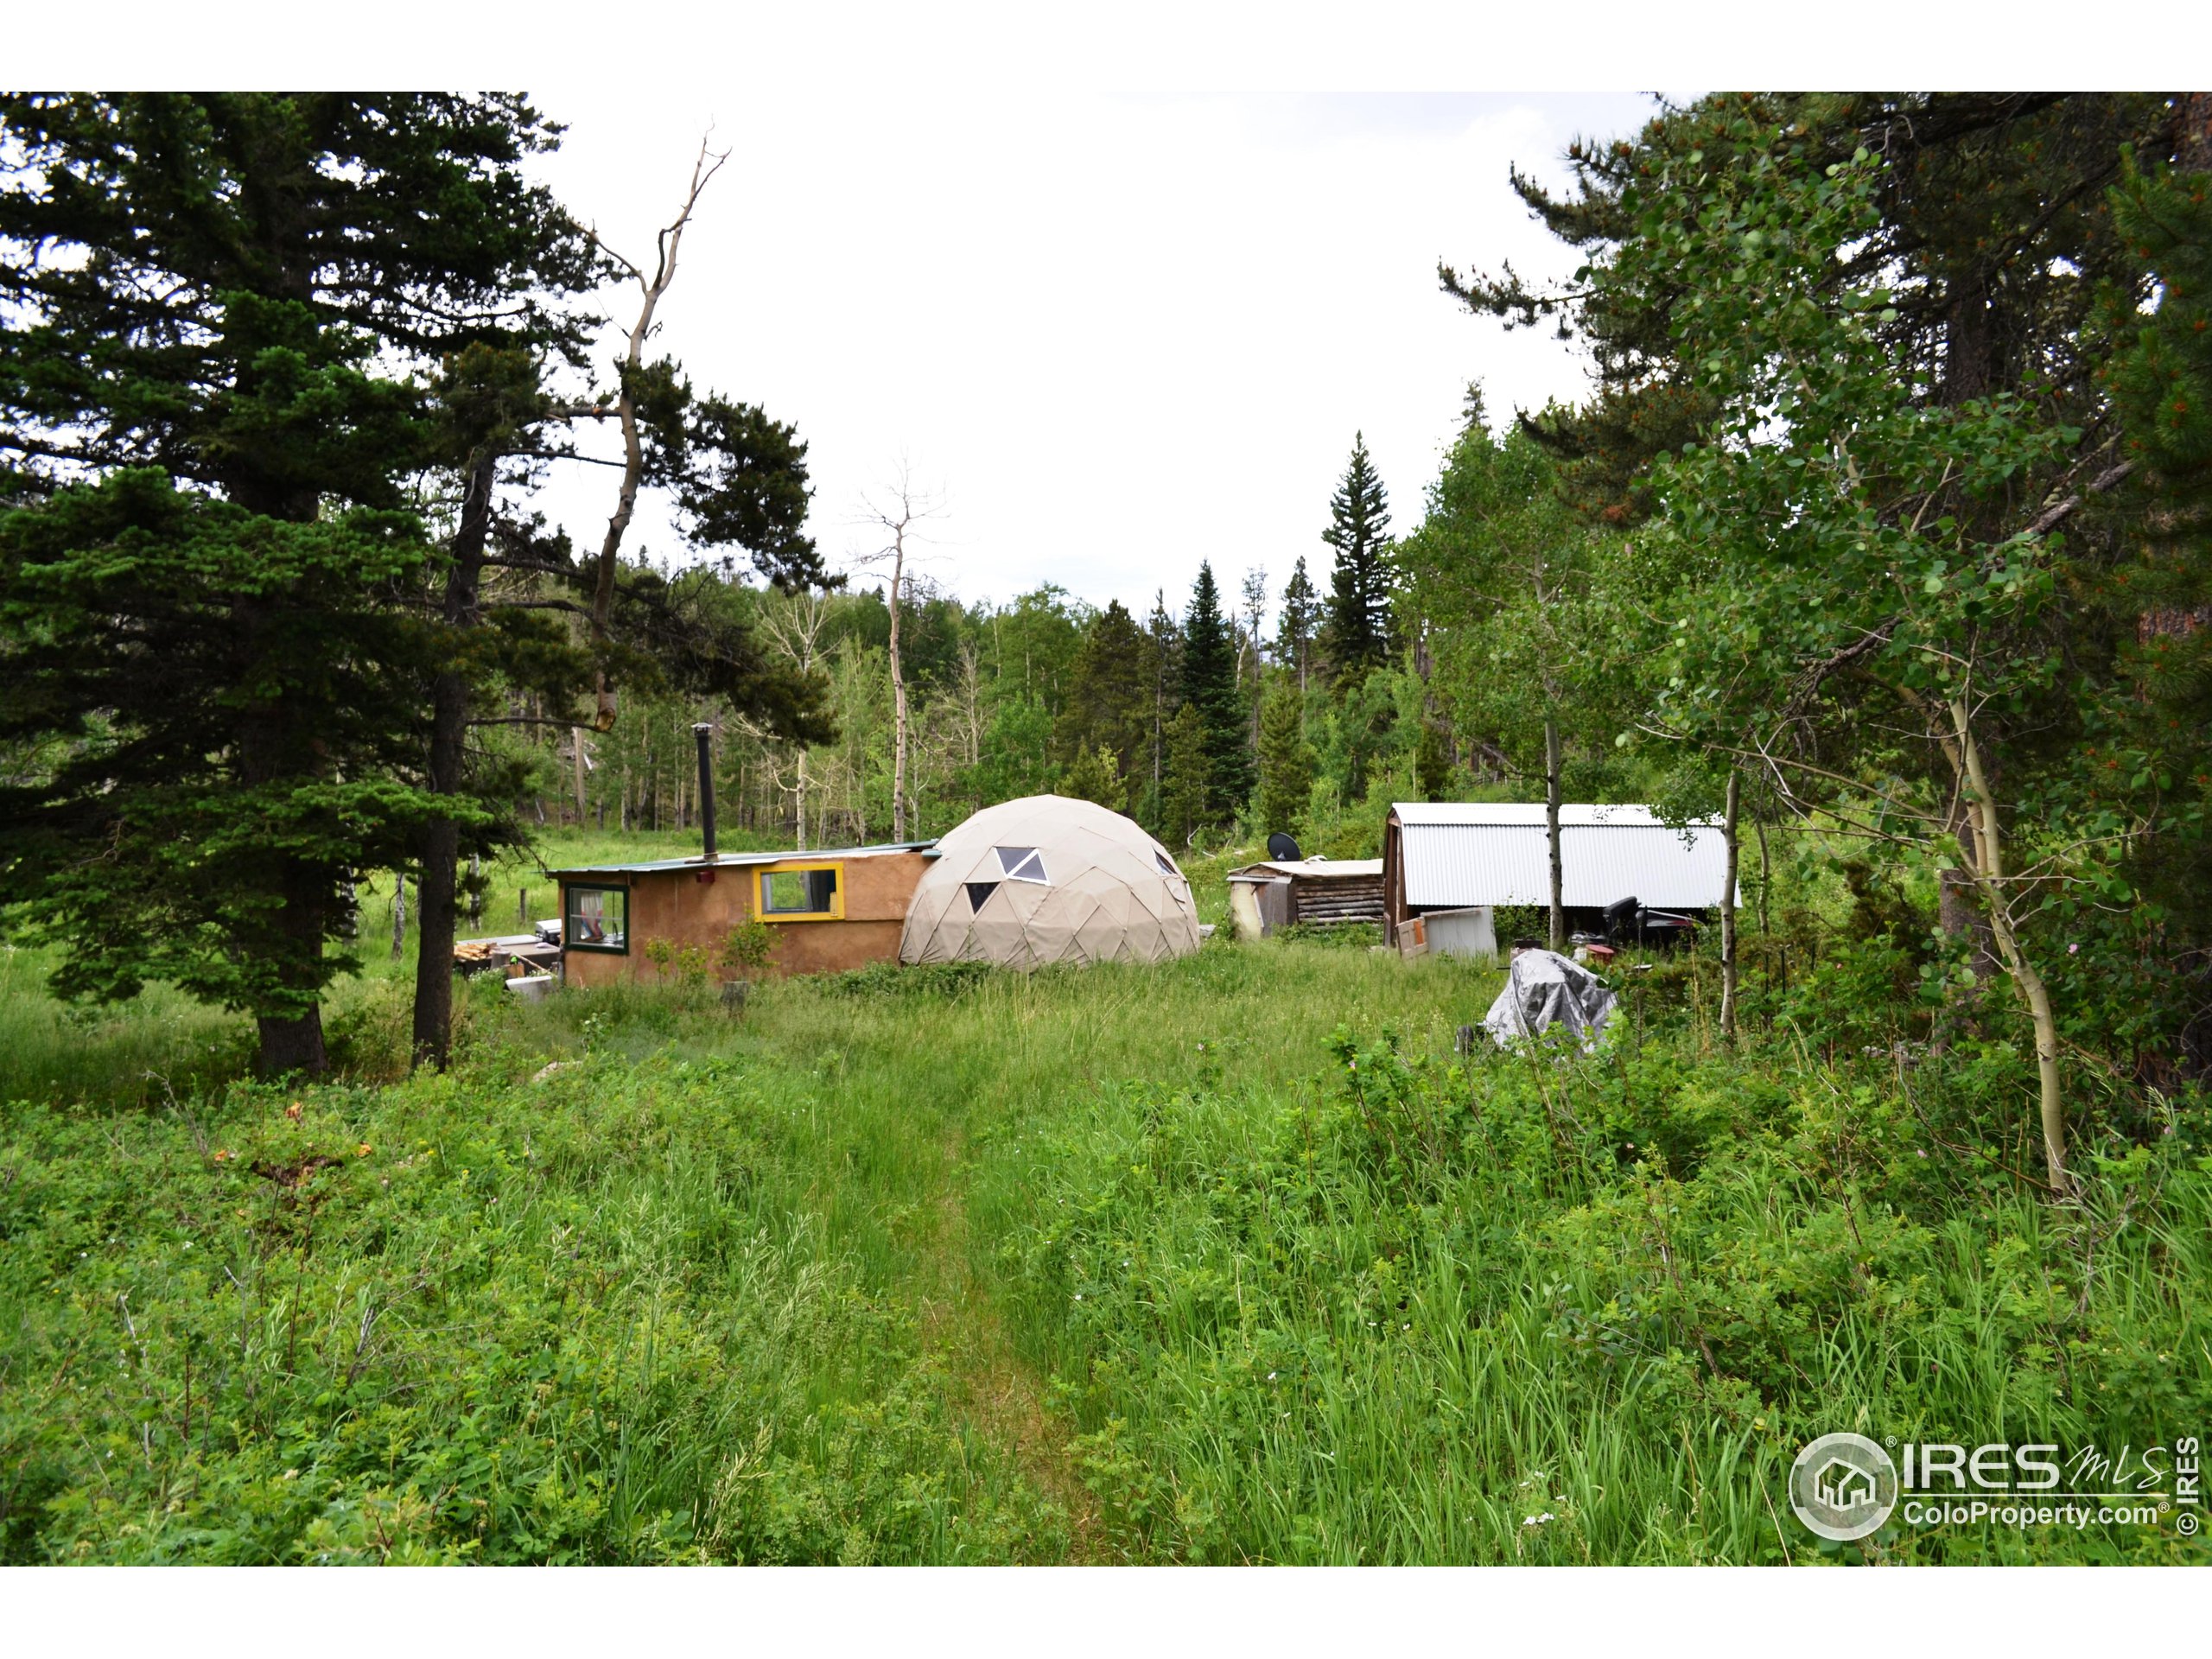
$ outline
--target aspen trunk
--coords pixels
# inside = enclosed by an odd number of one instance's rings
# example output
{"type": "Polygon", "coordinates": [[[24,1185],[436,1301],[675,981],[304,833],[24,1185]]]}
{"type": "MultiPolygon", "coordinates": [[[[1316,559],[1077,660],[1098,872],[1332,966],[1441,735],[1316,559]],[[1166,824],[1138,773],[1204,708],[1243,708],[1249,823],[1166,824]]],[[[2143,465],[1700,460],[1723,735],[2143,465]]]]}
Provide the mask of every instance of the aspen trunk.
{"type": "Polygon", "coordinates": [[[1725,878],[1721,907],[1722,990],[1719,1021],[1722,1039],[1732,1042],[1735,1035],[1738,970],[1738,917],[1736,899],[1739,851],[1738,823],[1740,800],[1740,774],[1732,767],[1727,779],[1724,813],[1725,878]]]}
{"type": "Polygon", "coordinates": [[[2050,1185],[2063,1194],[2072,1189],[2066,1165],[2066,1126],[2056,1020],[2046,986],[2021,947],[2002,888],[2004,874],[1999,815],[1979,747],[1972,734],[1967,709],[1961,700],[1953,699],[1950,709],[1959,757],[1976,813],[1976,861],[1973,874],[1988,909],[1990,925],[1999,955],[2028,1008],[2035,1035],[2039,1085],[2039,1117],[2050,1185]]]}
{"type": "Polygon", "coordinates": [[[1552,951],[1563,953],[1567,944],[1563,899],[1563,866],[1560,834],[1561,780],[1560,744],[1556,721],[1548,717],[1545,727],[1547,795],[1547,825],[1549,865],[1549,945],[1552,951]]]}
{"type": "Polygon", "coordinates": [[[809,790],[809,759],[807,750],[802,745],[798,750],[797,761],[796,812],[796,850],[807,850],[806,817],[809,790]]]}

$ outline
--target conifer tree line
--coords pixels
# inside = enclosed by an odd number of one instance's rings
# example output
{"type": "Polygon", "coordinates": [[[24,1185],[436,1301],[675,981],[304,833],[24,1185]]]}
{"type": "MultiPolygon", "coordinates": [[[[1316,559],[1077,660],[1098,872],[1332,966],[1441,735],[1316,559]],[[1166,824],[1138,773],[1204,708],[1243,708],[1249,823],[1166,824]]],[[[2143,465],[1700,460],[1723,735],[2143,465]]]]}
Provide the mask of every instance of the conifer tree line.
{"type": "Polygon", "coordinates": [[[1553,288],[1471,261],[1441,269],[1440,297],[1478,326],[1544,327],[1587,352],[1592,390],[1573,405],[1491,410],[1471,387],[1458,438],[1417,503],[1389,500],[1357,423],[1338,476],[1312,480],[1310,543],[1192,550],[1181,582],[1097,605],[1046,585],[1004,602],[828,572],[808,537],[804,442],[769,413],[645,357],[659,270],[601,246],[522,173],[559,130],[520,99],[14,99],[0,116],[32,181],[0,194],[8,332],[0,371],[0,861],[10,925],[65,943],[64,990],[113,996],[157,976],[257,1015],[271,1066],[315,1063],[315,998],[346,961],[336,897],[353,872],[465,860],[560,821],[663,830],[694,821],[690,726],[713,725],[722,822],[803,847],[937,835],[990,801],[1052,789],[1128,811],[1175,848],[1211,849],[1288,830],[1312,853],[1371,855],[1392,801],[1471,798],[1649,800],[1676,818],[1727,814],[1775,858],[1815,843],[1863,849],[1857,880],[1929,894],[1932,927],[1909,951],[1948,1035],[2019,1020],[2051,1182],[2064,1179],[2070,1056],[2092,1048],[2132,1075],[2171,1078],[2212,1059],[2207,702],[2212,702],[2212,349],[2204,322],[2212,122],[2208,94],[1722,94],[1660,108],[1637,132],[1573,145],[1567,191],[1513,184],[1581,269],[1553,288]],[[531,491],[586,426],[623,434],[622,502],[664,491],[689,547],[574,549],[536,515],[531,491]],[[598,314],[645,296],[630,353],[611,369],[586,360],[598,314]]]}

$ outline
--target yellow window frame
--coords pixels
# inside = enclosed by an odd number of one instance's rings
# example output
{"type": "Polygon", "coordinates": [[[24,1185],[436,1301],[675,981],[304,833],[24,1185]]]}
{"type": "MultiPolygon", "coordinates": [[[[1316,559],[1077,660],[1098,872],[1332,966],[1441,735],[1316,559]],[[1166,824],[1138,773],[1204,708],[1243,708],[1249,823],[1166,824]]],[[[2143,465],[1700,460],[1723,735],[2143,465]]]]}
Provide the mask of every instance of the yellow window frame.
{"type": "Polygon", "coordinates": [[[842,920],[845,914],[846,884],[843,861],[783,861],[756,869],[752,897],[754,918],[770,923],[804,921],[842,920]],[[779,874],[795,874],[827,870],[836,876],[830,907],[827,910],[809,912],[771,911],[766,903],[769,878],[779,874]]]}

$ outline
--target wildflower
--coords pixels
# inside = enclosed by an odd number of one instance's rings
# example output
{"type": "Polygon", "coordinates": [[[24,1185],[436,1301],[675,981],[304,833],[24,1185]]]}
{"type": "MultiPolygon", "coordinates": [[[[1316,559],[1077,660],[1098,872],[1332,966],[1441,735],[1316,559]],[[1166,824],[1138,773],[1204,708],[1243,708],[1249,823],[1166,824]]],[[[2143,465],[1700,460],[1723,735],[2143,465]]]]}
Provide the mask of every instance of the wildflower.
{"type": "Polygon", "coordinates": [[[227,1162],[232,1154],[228,1149],[219,1149],[213,1154],[213,1160],[218,1163],[227,1162]]]}
{"type": "Polygon", "coordinates": [[[2077,954],[2080,948],[2078,943],[2069,943],[2068,950],[2069,955],[2077,954]]]}
{"type": "Polygon", "coordinates": [[[1271,1370],[1268,1375],[1267,1380],[1272,1382],[1277,1379],[1278,1372],[1271,1370]]]}
{"type": "Polygon", "coordinates": [[[302,1114],[302,1103],[296,1100],[289,1104],[285,1110],[284,1116],[289,1120],[298,1122],[302,1114]]]}
{"type": "Polygon", "coordinates": [[[1080,1301],[1084,1300],[1084,1294],[1081,1293],[1075,1293],[1074,1297],[1074,1300],[1080,1301]]]}
{"type": "Polygon", "coordinates": [[[365,1157],[372,1154],[373,1148],[370,1143],[364,1142],[359,1144],[357,1149],[357,1157],[365,1157]]]}

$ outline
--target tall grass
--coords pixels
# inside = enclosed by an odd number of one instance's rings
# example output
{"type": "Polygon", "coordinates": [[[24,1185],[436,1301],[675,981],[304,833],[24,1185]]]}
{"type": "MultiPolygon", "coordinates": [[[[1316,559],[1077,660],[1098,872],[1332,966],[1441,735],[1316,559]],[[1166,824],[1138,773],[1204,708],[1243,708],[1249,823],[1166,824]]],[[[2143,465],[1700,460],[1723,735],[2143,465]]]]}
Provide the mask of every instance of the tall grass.
{"type": "MultiPolygon", "coordinates": [[[[2156,1443],[2212,1416],[2205,1306],[2212,1231],[2201,1120],[2183,1110],[2146,1146],[2094,1135],[2088,1198],[2056,1207],[1961,1147],[2002,1146],[2020,1068],[2001,1048],[1899,1067],[1779,1023],[1735,1052],[1715,1042],[1695,965],[1656,970],[1603,1060],[1452,1052],[1497,988],[1492,970],[1299,941],[1242,948],[1218,939],[1180,963],[1032,975],[893,969],[762,985],[736,1019],[702,985],[615,988],[520,1006],[487,982],[469,988],[455,1073],[402,1082],[404,976],[372,976],[344,990],[334,1017],[357,1076],[289,1092],[184,1064],[225,1022],[175,1005],[77,1029],[21,982],[0,1021],[41,1038],[0,1067],[0,1542],[9,1560],[1772,1560],[1824,1553],[1789,1514],[1781,1474],[1805,1438],[1840,1427],[1907,1438],[2156,1443]]],[[[1903,1560],[2165,1559],[2189,1548],[2159,1530],[2041,1534],[1894,1532],[1844,1554],[1903,1560]]]]}

